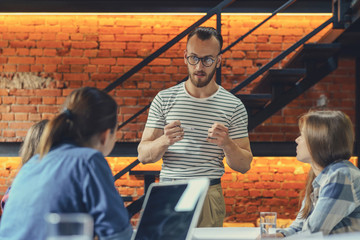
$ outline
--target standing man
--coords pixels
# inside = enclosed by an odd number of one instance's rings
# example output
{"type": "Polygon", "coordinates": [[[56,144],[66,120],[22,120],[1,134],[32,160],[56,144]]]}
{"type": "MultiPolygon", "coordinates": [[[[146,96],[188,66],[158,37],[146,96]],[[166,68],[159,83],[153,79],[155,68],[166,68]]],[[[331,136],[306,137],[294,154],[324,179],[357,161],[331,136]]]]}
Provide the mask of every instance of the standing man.
{"type": "Polygon", "coordinates": [[[189,78],[184,82],[168,89],[160,91],[154,99],[151,105],[147,121],[141,141],[138,147],[138,160],[144,164],[158,162],[162,157],[163,163],[159,181],[166,181],[181,180],[199,177],[208,177],[210,181],[210,186],[198,224],[199,227],[222,227],[226,211],[220,180],[224,172],[223,159],[225,155],[229,167],[236,171],[243,173],[248,172],[253,157],[250,146],[247,129],[248,119],[246,110],[241,101],[216,83],[215,78],[216,68],[220,67],[222,56],[220,52],[223,42],[222,36],[212,27],[199,27],[188,35],[187,47],[184,53],[184,60],[188,68],[189,78]]]}

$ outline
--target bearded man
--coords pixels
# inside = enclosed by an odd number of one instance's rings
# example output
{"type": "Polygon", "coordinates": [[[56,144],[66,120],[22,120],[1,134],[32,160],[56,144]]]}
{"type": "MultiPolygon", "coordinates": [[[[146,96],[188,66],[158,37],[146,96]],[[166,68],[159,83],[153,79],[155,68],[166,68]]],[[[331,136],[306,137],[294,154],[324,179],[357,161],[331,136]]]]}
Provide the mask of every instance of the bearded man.
{"type": "Polygon", "coordinates": [[[235,171],[246,173],[249,169],[253,157],[250,146],[247,127],[248,123],[248,118],[246,110],[242,102],[232,94],[216,83],[215,78],[216,68],[220,68],[222,57],[220,53],[223,42],[222,36],[212,27],[198,27],[188,35],[186,50],[184,52],[184,61],[188,68],[189,77],[185,82],[159,92],[154,99],[151,105],[147,121],[138,150],[138,160],[144,164],[156,162],[163,158],[163,163],[160,175],[160,181],[168,181],[185,180],[200,177],[206,177],[210,179],[210,185],[199,220],[198,227],[222,227],[226,212],[221,183],[221,178],[225,171],[223,162],[224,156],[228,166],[235,171]]]}

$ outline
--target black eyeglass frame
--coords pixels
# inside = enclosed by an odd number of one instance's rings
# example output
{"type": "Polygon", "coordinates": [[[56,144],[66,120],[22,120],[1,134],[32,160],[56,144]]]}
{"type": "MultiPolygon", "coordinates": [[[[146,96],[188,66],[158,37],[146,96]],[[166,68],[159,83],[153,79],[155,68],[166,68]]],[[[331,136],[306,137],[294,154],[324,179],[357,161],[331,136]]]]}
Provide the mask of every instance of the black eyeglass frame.
{"type": "Polygon", "coordinates": [[[197,65],[201,60],[202,65],[205,67],[211,67],[214,63],[215,61],[216,63],[217,58],[220,54],[220,53],[216,55],[214,60],[212,57],[206,56],[201,58],[194,55],[190,56],[186,56],[186,59],[189,64],[193,66],[197,65]],[[189,58],[192,58],[190,57],[195,57],[199,60],[195,61],[197,62],[193,64],[194,63],[190,63],[189,58]],[[207,58],[211,59],[212,60],[213,60],[211,64],[209,65],[205,65],[204,63],[207,58]]]}

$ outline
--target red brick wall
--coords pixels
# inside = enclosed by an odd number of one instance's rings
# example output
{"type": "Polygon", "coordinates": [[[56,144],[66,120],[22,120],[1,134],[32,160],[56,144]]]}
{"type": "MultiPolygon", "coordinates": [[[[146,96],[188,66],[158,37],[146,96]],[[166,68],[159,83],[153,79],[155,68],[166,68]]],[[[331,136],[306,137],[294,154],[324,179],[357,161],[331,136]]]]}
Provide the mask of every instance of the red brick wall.
{"type": "MultiPolygon", "coordinates": [[[[202,16],[133,15],[101,16],[97,15],[43,16],[22,16],[0,15],[0,112],[1,116],[0,129],[0,141],[13,142],[22,140],[28,128],[34,121],[53,117],[58,111],[66,96],[75,88],[86,86],[105,87],[202,16]],[[21,77],[14,77],[14,73],[22,73],[21,77]]],[[[281,15],[271,20],[225,54],[223,64],[223,86],[227,89],[231,89],[263,65],[328,18],[329,16],[281,15]]],[[[320,95],[326,95],[328,99],[328,106],[344,110],[354,119],[354,59],[342,59],[338,70],[324,79],[309,91],[270,118],[250,134],[250,141],[293,141],[297,133],[297,117],[315,105],[320,95]]],[[[111,93],[117,100],[120,106],[119,122],[123,122],[150,102],[157,92],[173,85],[187,75],[187,70],[183,59],[184,39],[132,77],[111,93]]],[[[227,15],[222,18],[225,47],[265,18],[265,15],[227,15]]],[[[119,141],[139,141],[147,115],[143,114],[117,133],[119,141]]],[[[205,25],[215,26],[215,18],[211,18],[205,25]]],[[[241,92],[249,92],[254,84],[251,84],[241,92]]],[[[326,31],[322,31],[313,41],[320,38],[326,31]]],[[[283,61],[276,66],[283,66],[283,61]]]]}
{"type": "MultiPolygon", "coordinates": [[[[227,215],[226,216],[225,222],[230,223],[249,223],[255,225],[260,211],[276,211],[280,219],[294,219],[299,209],[299,199],[301,191],[304,189],[306,177],[309,169],[309,165],[297,161],[295,157],[255,157],[252,163],[251,170],[245,174],[238,173],[226,166],[226,172],[222,178],[222,185],[225,198],[227,215]]],[[[144,194],[143,181],[143,177],[138,177],[126,174],[115,182],[115,184],[122,196],[131,196],[135,199],[144,194]]],[[[13,178],[16,174],[20,162],[20,158],[6,158],[0,158],[0,197],[4,194],[7,188],[11,183],[13,178]]],[[[107,158],[114,175],[136,159],[129,157],[118,157],[114,158],[107,158]]],[[[139,165],[134,169],[151,170],[160,170],[161,166],[161,162],[148,165],[139,165]]],[[[132,218],[134,225],[138,218],[138,214],[132,218]]],[[[353,157],[352,161],[355,165],[357,160],[353,157]]]]}
{"type": "MultiPolygon", "coordinates": [[[[65,98],[73,89],[83,86],[105,87],[201,17],[200,16],[134,15],[101,16],[97,15],[41,16],[16,16],[0,15],[0,142],[13,142],[22,141],[29,127],[36,121],[54,116],[59,110],[65,98]]],[[[227,222],[254,222],[258,215],[259,211],[270,210],[279,212],[281,218],[294,218],[298,205],[299,192],[303,187],[308,166],[298,163],[292,158],[255,158],[251,171],[244,175],[227,170],[223,178],[223,184],[227,207],[227,222]]],[[[229,52],[225,53],[223,65],[223,86],[229,90],[314,28],[331,16],[282,15],[276,17],[248,37],[229,52]]],[[[339,68],[250,133],[250,141],[293,141],[298,134],[297,120],[299,115],[316,106],[316,102],[322,94],[328,98],[328,107],[344,110],[355,121],[355,63],[354,59],[341,58],[339,68]]],[[[111,93],[120,105],[119,122],[123,122],[149,103],[158,91],[174,85],[188,74],[183,58],[186,40],[183,40],[128,80],[111,93]]],[[[265,15],[227,15],[222,18],[224,42],[225,47],[265,18],[265,15]]],[[[139,141],[147,115],[143,114],[118,132],[118,141],[139,141]]],[[[7,185],[15,174],[18,158],[4,158],[0,164],[0,196],[5,192],[7,185]]],[[[126,175],[115,183],[122,194],[137,196],[143,192],[141,179],[126,175]]],[[[132,161],[113,157],[109,161],[115,173],[132,161]]],[[[203,25],[215,26],[215,17],[203,25]]],[[[251,84],[242,93],[248,93],[255,84],[251,84]]],[[[319,39],[326,31],[322,31],[313,41],[319,39]]],[[[283,66],[286,59],[276,66],[283,66]]]]}

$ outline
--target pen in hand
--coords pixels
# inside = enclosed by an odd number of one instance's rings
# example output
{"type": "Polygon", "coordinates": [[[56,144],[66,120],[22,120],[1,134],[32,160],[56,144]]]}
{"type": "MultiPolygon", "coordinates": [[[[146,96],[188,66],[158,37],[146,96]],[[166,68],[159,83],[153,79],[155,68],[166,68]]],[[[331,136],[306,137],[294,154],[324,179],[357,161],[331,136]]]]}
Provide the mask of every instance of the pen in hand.
{"type": "Polygon", "coordinates": [[[197,130],[195,128],[183,126],[178,126],[185,130],[197,130]]]}
{"type": "MultiPolygon", "coordinates": [[[[196,128],[190,127],[179,125],[176,126],[185,130],[198,130],[196,128]]],[[[165,123],[165,125],[168,125],[170,123],[165,123]]]]}

